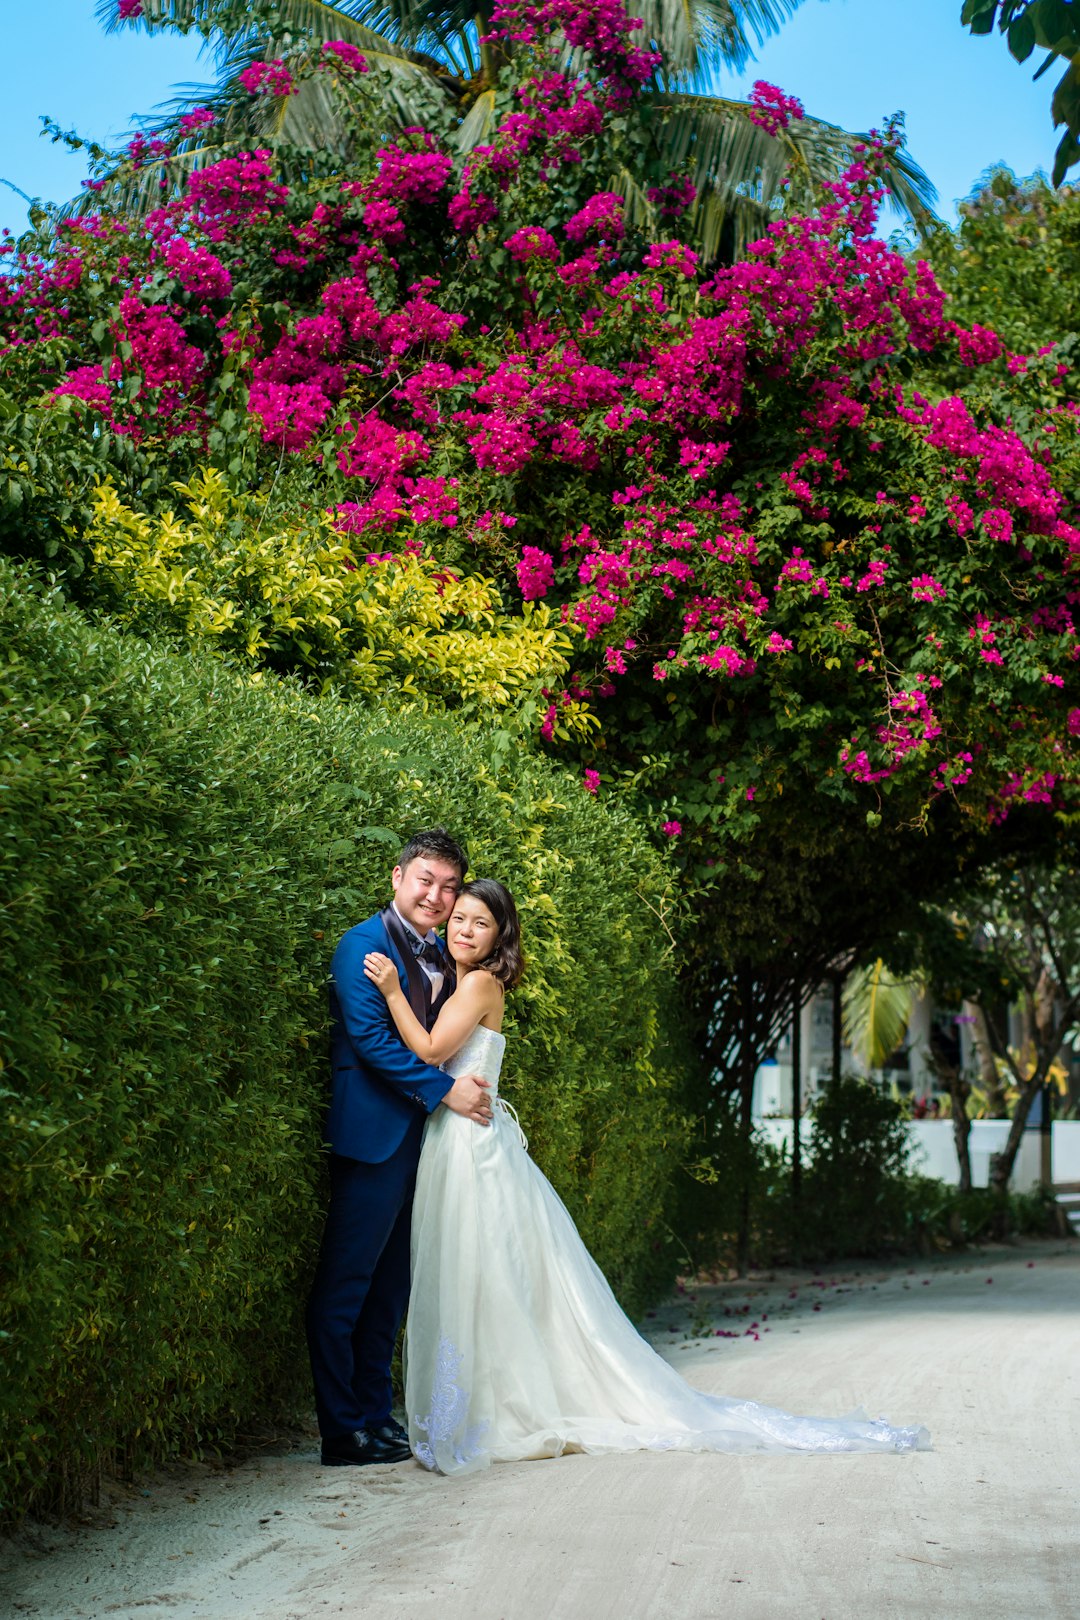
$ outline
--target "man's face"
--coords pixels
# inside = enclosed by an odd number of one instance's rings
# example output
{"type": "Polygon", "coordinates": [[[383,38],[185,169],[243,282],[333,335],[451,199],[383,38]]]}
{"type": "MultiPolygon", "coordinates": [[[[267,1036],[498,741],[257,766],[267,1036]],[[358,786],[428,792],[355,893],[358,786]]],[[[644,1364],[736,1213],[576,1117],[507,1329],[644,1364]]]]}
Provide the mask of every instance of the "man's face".
{"type": "Polygon", "coordinates": [[[397,865],[391,874],[396,907],[402,917],[421,935],[445,922],[452,911],[461,883],[457,867],[442,860],[421,855],[414,859],[404,869],[397,865]]]}

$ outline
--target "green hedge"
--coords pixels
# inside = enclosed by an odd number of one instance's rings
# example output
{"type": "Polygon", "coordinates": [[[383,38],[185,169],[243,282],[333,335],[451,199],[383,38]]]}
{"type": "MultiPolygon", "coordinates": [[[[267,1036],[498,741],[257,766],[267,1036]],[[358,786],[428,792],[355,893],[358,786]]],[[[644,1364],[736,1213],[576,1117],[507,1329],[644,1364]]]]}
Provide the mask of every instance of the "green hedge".
{"type": "Polygon", "coordinates": [[[0,693],[4,730],[0,809],[0,1088],[6,1119],[0,1168],[1,1497],[9,1512],[73,1493],[117,1456],[136,1463],[227,1440],[255,1421],[306,1408],[310,1391],[298,1325],[322,1215],[320,1127],[325,1081],[325,975],[337,936],[387,899],[389,870],[402,838],[417,826],[443,820],[468,841],[475,871],[505,879],[521,906],[530,973],[511,1003],[508,1093],[517,1104],[535,1154],[578,1219],[585,1238],[631,1310],[668,1281],[674,1258],[664,1222],[688,1130],[679,1097],[689,1062],[661,925],[667,873],[627,814],[592,800],[570,774],[518,753],[495,763],[496,740],[441,720],[364,709],[277,683],[248,684],[211,659],[169,653],[88,621],[5,564],[0,569],[0,693]]]}

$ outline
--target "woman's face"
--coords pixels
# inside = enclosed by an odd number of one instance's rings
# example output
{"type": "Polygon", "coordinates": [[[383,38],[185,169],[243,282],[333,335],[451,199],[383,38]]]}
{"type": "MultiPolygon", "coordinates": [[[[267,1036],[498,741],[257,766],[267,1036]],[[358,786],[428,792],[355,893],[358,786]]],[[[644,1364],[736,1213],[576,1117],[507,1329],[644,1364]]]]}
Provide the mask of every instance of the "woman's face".
{"type": "Polygon", "coordinates": [[[499,928],[490,910],[476,896],[466,895],[457,899],[447,925],[447,944],[452,958],[459,967],[467,969],[485,960],[495,950],[499,935],[499,928]]]}

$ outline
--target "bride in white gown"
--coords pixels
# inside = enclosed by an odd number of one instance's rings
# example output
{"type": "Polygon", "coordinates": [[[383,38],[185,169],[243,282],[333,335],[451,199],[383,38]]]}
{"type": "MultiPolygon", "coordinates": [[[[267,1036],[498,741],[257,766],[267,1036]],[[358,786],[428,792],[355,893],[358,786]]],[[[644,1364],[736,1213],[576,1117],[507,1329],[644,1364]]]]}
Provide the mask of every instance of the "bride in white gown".
{"type": "Polygon", "coordinates": [[[412,1289],[406,1333],[405,1393],[410,1443],[420,1463],[446,1474],[465,1474],[499,1461],[630,1450],[856,1452],[928,1449],[930,1436],[922,1427],[895,1428],[882,1419],[801,1417],[747,1400],[707,1395],[691,1387],[644,1341],[622,1311],[557,1194],[530,1157],[516,1118],[496,1092],[506,1041],[500,1032],[505,988],[512,988],[522,972],[517,915],[509,892],[490,879],[465,884],[447,927],[447,941],[459,982],[430,1033],[424,1030],[401,991],[396,969],[386,956],[368,956],[365,969],[384,994],[402,1039],[420,1056],[457,1074],[479,1074],[490,1083],[494,1118],[486,1129],[438,1107],[426,1124],[412,1218],[412,1289]]]}

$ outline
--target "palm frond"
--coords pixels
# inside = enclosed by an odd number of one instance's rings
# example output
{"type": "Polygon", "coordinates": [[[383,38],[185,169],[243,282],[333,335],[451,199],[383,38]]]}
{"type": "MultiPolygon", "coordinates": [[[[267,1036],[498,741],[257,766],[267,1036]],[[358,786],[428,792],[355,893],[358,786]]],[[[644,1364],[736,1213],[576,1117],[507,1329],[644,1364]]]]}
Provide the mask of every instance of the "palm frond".
{"type": "Polygon", "coordinates": [[[643,20],[642,36],[662,51],[665,59],[665,77],[672,83],[705,91],[713,87],[720,68],[740,72],[754,57],[753,43],[760,44],[773,33],[797,10],[803,0],[636,0],[631,11],[643,20]]]}
{"type": "MultiPolygon", "coordinates": [[[[775,138],[752,122],[747,104],[730,99],[683,92],[660,91],[653,98],[662,115],[657,121],[657,138],[665,164],[675,170],[688,169],[699,195],[690,219],[697,246],[707,264],[716,257],[722,241],[728,241],[737,257],[784,209],[812,207],[822,182],[836,179],[853,160],[855,147],[869,138],[810,117],[795,122],[775,138]]],[[[920,225],[930,216],[936,193],[928,178],[903,152],[889,163],[885,188],[908,218],[920,225]]]]}
{"type": "Polygon", "coordinates": [[[489,139],[494,124],[496,95],[494,90],[486,90],[476,97],[457,130],[454,137],[454,145],[463,153],[468,152],[489,139]]]}
{"type": "Polygon", "coordinates": [[[845,1042],[870,1069],[881,1068],[901,1044],[907,1029],[917,986],[911,982],[893,979],[882,960],[878,959],[873,963],[850,974],[845,983],[842,1001],[842,1019],[845,1042]]]}
{"type": "MultiPolygon", "coordinates": [[[[382,132],[393,135],[410,126],[453,123],[460,86],[436,63],[346,18],[332,25],[324,15],[320,22],[326,40],[345,37],[362,50],[374,72],[353,84],[339,78],[333,94],[328,81],[318,74],[301,78],[289,97],[250,96],[238,89],[237,80],[242,69],[274,53],[263,37],[238,32],[225,40],[219,58],[220,77],[216,84],[189,84],[179,87],[177,96],[155,109],[148,121],[156,131],[172,137],[173,155],[133,169],[125,162],[104,177],[104,190],[83,193],[63,212],[80,214],[94,211],[104,199],[138,217],[183,186],[191,172],[235,152],[265,145],[276,151],[281,179],[290,184],[309,175],[313,162],[305,154],[347,162],[351,154],[340,105],[343,97],[371,120],[371,92],[379,90],[377,120],[382,132]],[[195,107],[207,107],[214,113],[213,137],[179,135],[179,119],[195,107]]],[[[334,8],[298,0],[308,11],[326,13],[334,8]]],[[[311,48],[325,41],[313,37],[311,48]]]]}

